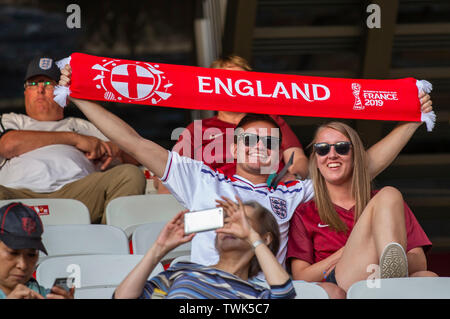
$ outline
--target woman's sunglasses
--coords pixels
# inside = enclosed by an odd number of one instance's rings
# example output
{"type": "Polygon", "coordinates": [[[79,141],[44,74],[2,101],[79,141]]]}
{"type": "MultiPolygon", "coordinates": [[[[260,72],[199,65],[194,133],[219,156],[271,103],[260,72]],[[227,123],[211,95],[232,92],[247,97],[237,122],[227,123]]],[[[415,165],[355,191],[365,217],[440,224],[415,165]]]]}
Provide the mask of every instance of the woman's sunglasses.
{"type": "Polygon", "coordinates": [[[324,156],[328,154],[330,151],[332,146],[336,147],[335,148],[336,153],[340,155],[347,155],[349,152],[352,144],[348,141],[341,141],[343,142],[338,142],[334,144],[322,143],[318,143],[314,144],[314,149],[316,153],[320,156],[324,156]]]}
{"type": "Polygon", "coordinates": [[[261,140],[263,144],[266,149],[275,150],[279,148],[280,140],[278,137],[268,136],[260,136],[255,134],[249,133],[244,133],[239,135],[238,134],[238,139],[244,140],[243,141],[244,145],[248,147],[253,147],[261,140]]]}

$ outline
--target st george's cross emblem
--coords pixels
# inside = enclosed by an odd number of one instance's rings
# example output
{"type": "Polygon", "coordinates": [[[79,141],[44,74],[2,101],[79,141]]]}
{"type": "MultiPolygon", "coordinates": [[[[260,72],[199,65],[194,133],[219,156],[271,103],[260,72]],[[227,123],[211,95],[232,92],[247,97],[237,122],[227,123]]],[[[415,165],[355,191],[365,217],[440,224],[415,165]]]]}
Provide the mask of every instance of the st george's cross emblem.
{"type": "Polygon", "coordinates": [[[100,72],[93,80],[99,82],[96,86],[97,89],[102,89],[105,91],[104,96],[105,100],[129,103],[146,100],[150,99],[152,104],[156,104],[162,100],[166,100],[172,95],[167,91],[173,84],[166,78],[163,71],[159,70],[159,65],[154,65],[144,62],[127,62],[115,59],[102,59],[103,65],[95,64],[91,68],[100,72]]]}
{"type": "Polygon", "coordinates": [[[23,217],[22,220],[22,229],[29,235],[36,231],[36,222],[32,219],[28,217],[23,217]]]}

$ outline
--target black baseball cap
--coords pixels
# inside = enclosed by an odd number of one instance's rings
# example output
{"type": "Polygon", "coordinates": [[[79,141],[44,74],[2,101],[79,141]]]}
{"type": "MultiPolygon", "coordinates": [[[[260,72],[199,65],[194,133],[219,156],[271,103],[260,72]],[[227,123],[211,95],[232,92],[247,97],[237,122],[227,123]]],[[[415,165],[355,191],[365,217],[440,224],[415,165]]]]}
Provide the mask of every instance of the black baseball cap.
{"type": "Polygon", "coordinates": [[[38,56],[33,59],[29,64],[26,72],[25,81],[34,76],[43,75],[48,77],[58,82],[60,78],[60,70],[56,64],[55,65],[55,60],[51,57],[43,55],[45,56],[38,56]]]}
{"type": "Polygon", "coordinates": [[[48,254],[42,242],[43,225],[41,219],[34,209],[19,202],[12,202],[0,208],[0,240],[7,246],[12,249],[37,249],[42,251],[46,254],[48,254]]]}

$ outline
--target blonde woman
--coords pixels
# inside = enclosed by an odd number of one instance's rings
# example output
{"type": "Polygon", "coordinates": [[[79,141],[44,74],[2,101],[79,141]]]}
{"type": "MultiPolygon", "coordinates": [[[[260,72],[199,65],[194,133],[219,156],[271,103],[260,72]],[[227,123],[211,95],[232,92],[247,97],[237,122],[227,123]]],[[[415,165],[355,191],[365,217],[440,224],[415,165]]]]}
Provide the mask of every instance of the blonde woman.
{"type": "Polygon", "coordinates": [[[342,122],[331,122],[318,128],[312,143],[313,151],[310,156],[310,172],[314,187],[315,195],[314,200],[299,205],[291,221],[287,255],[294,279],[317,282],[324,281],[334,283],[346,292],[354,282],[367,279],[378,268],[383,278],[414,276],[436,276],[436,274],[426,271],[426,260],[424,251],[431,247],[431,243],[409,208],[403,200],[401,193],[393,187],[385,187],[377,192],[372,192],[371,183],[374,175],[370,175],[368,156],[358,135],[352,128],[342,122]]]}

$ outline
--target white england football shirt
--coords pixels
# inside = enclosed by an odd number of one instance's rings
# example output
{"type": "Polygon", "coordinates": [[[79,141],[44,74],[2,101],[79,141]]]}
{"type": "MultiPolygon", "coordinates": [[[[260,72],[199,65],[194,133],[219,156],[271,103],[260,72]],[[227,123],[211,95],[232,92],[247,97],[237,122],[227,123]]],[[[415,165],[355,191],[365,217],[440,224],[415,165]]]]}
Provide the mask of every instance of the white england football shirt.
{"type": "MultiPolygon", "coordinates": [[[[253,184],[249,181],[237,175],[227,177],[209,167],[202,162],[181,156],[175,152],[169,152],[168,162],[162,180],[165,185],[184,207],[192,211],[214,208],[216,204],[215,200],[223,195],[235,201],[235,195],[239,196],[243,202],[254,200],[272,212],[280,227],[280,248],[276,258],[284,265],[287,248],[289,222],[297,206],[301,203],[311,200],[313,196],[313,186],[310,180],[302,181],[298,180],[285,184],[278,185],[276,189],[269,189],[266,184],[253,184]]],[[[205,265],[212,265],[218,262],[219,257],[215,247],[215,231],[197,233],[192,242],[191,251],[191,261],[205,265]]]]}
{"type": "MultiPolygon", "coordinates": [[[[0,183],[4,186],[17,189],[22,188],[29,189],[36,192],[52,192],[58,190],[66,184],[75,181],[88,175],[93,172],[98,171],[98,168],[79,150],[75,146],[56,144],[39,148],[12,158],[7,160],[0,156],[0,183]]],[[[85,135],[93,136],[106,141],[108,140],[94,125],[87,121],[82,119],[70,117],[59,121],[39,121],[23,114],[10,113],[8,114],[2,114],[0,118],[0,137],[6,132],[10,130],[27,130],[61,132],[74,132],[85,135]]]]}

